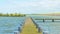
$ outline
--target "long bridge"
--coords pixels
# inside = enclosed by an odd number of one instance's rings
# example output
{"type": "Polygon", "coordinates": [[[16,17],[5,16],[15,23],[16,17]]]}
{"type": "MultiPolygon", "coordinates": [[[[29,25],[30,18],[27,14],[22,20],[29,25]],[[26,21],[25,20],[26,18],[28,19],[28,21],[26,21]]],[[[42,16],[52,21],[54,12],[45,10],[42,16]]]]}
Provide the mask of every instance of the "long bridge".
{"type": "Polygon", "coordinates": [[[37,20],[43,20],[41,21],[45,22],[45,20],[51,20],[53,22],[56,20],[60,20],[60,19],[54,18],[55,19],[50,18],[52,19],[42,18],[44,19],[34,19],[37,20]]]}

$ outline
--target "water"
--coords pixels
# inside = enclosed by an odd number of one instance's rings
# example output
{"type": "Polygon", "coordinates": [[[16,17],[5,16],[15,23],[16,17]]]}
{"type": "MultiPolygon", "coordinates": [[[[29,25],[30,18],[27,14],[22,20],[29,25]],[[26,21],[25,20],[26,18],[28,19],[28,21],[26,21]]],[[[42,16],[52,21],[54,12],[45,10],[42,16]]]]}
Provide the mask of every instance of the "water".
{"type": "Polygon", "coordinates": [[[51,18],[49,19],[55,18],[60,19],[60,16],[31,16],[34,20],[35,22],[36,23],[42,28],[42,31],[48,31],[49,34],[60,34],[60,20],[55,20],[55,22],[52,22],[52,20],[45,20],[45,22],[42,21],[44,20],[35,20],[36,19],[41,19],[46,18],[44,19],[51,18]]]}
{"type": "Polygon", "coordinates": [[[23,24],[25,19],[25,17],[0,17],[0,34],[14,34],[14,31],[18,31],[18,27],[22,27],[21,28],[23,27],[19,25],[22,24],[23,24]]]}
{"type": "MultiPolygon", "coordinates": [[[[18,27],[22,27],[21,28],[23,27],[19,25],[22,24],[23,24],[25,20],[25,17],[0,17],[0,34],[14,34],[14,32],[18,30],[18,27]]],[[[46,20],[45,21],[44,23],[43,20],[35,20],[36,19],[41,19],[45,18],[45,20],[46,18],[50,19],[55,18],[60,19],[60,16],[31,16],[38,25],[41,27],[43,31],[48,31],[49,33],[50,34],[60,34],[60,20],[55,20],[55,22],[52,22],[52,20],[46,20]]]]}

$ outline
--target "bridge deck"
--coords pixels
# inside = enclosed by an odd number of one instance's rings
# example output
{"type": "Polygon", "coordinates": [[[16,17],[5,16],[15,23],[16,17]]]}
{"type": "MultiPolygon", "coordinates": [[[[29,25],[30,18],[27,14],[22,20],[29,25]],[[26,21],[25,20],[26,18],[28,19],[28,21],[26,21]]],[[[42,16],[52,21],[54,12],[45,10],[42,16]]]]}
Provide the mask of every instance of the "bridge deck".
{"type": "Polygon", "coordinates": [[[43,33],[38,33],[38,31],[31,18],[27,18],[25,22],[25,24],[23,28],[21,33],[19,34],[41,34],[43,33]]]}

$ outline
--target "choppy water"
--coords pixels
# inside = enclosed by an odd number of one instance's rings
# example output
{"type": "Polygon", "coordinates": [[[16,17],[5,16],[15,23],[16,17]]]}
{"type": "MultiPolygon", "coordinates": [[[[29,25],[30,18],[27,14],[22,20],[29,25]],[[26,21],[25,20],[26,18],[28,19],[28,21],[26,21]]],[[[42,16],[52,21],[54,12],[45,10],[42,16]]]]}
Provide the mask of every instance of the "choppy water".
{"type": "Polygon", "coordinates": [[[22,24],[24,22],[25,18],[26,17],[0,17],[0,34],[13,34],[15,33],[13,32],[18,30],[18,27],[23,27],[19,25],[22,24]]]}
{"type": "Polygon", "coordinates": [[[49,18],[56,18],[60,19],[60,16],[32,16],[33,20],[34,18],[35,23],[36,23],[41,27],[43,31],[48,31],[49,34],[60,34],[60,20],[55,20],[55,22],[52,22],[52,20],[45,20],[45,22],[42,21],[44,20],[35,20],[36,18],[40,19],[38,18],[42,19],[40,18],[46,18],[44,19],[49,18]]]}

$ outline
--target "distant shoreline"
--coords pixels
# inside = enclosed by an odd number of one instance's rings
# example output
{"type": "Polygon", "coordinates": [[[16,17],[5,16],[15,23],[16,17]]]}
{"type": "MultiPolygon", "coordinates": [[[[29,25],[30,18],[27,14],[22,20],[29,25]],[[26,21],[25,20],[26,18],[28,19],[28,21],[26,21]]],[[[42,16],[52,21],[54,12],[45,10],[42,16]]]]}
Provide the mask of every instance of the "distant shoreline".
{"type": "Polygon", "coordinates": [[[33,15],[44,16],[60,16],[60,14],[26,14],[29,15],[33,15]]]}
{"type": "Polygon", "coordinates": [[[37,15],[38,16],[60,16],[60,14],[20,14],[16,13],[10,14],[6,13],[8,14],[4,14],[0,13],[0,17],[20,17],[31,16],[37,15]]]}
{"type": "Polygon", "coordinates": [[[10,14],[6,13],[8,14],[4,14],[0,13],[0,17],[23,17],[27,15],[23,14],[20,14],[16,13],[10,14]]]}

